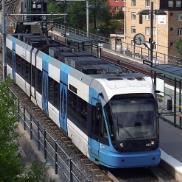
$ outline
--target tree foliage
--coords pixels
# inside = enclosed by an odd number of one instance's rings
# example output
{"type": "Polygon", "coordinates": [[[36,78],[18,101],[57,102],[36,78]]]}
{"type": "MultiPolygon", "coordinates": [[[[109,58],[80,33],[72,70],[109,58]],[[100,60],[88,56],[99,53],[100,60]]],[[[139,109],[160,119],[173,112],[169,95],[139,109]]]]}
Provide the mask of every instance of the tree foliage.
{"type": "MultiPolygon", "coordinates": [[[[91,32],[96,33],[101,33],[106,32],[106,34],[115,32],[114,31],[115,25],[116,24],[112,25],[113,23],[114,22],[110,21],[112,17],[111,16],[108,5],[107,0],[89,0],[89,12],[90,24],[90,28],[91,32]]],[[[57,3],[54,1],[50,0],[49,2],[48,9],[49,13],[64,13],[64,12],[68,14],[67,19],[67,23],[69,26],[85,30],[86,28],[86,6],[85,2],[66,2],[66,4],[62,3],[57,3]]],[[[61,20],[60,23],[64,23],[61,20]]]]}
{"type": "Polygon", "coordinates": [[[48,4],[48,12],[51,13],[63,13],[64,11],[64,3],[63,6],[61,6],[55,3],[55,1],[51,0],[50,0],[48,4]]]}
{"type": "Polygon", "coordinates": [[[43,174],[41,168],[39,164],[35,164],[33,163],[32,167],[28,169],[24,166],[21,160],[21,157],[19,153],[19,149],[17,143],[18,136],[17,131],[17,106],[16,102],[11,95],[9,91],[9,87],[11,83],[10,79],[6,79],[8,80],[0,83],[0,182],[22,182],[26,181],[37,182],[41,181],[43,174]]]}
{"type": "Polygon", "coordinates": [[[182,40],[178,40],[175,42],[175,46],[177,50],[181,57],[182,57],[182,40]]]}
{"type": "Polygon", "coordinates": [[[0,85],[0,181],[7,181],[12,182],[10,181],[15,181],[18,174],[20,174],[22,170],[21,161],[17,151],[18,151],[18,147],[15,140],[17,137],[16,128],[17,124],[16,113],[15,115],[16,108],[13,99],[9,96],[8,87],[10,85],[10,81],[9,80],[6,82],[2,82],[0,85]]]}
{"type": "Polygon", "coordinates": [[[81,2],[72,2],[74,3],[70,3],[67,7],[68,18],[67,19],[68,23],[70,26],[82,29],[85,29],[86,21],[86,16],[85,3],[81,2]]]}

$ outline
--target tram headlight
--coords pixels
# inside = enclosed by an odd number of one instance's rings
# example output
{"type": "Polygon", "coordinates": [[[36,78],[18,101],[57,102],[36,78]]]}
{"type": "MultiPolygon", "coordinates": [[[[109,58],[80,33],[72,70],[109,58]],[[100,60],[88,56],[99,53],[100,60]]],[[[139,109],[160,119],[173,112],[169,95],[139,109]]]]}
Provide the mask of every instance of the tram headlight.
{"type": "Polygon", "coordinates": [[[153,140],[150,141],[150,142],[146,144],[147,147],[151,147],[151,146],[155,145],[155,141],[153,140]]]}
{"type": "Polygon", "coordinates": [[[122,143],[120,143],[120,147],[123,148],[124,148],[124,144],[122,143]]]}

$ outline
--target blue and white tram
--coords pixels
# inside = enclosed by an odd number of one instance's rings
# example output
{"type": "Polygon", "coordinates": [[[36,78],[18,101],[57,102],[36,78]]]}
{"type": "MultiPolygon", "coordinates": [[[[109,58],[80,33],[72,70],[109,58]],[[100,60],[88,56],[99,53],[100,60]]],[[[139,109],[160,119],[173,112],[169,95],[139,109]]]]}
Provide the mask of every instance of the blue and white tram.
{"type": "Polygon", "coordinates": [[[111,63],[107,63],[102,60],[85,53],[74,53],[68,48],[53,42],[49,43],[39,36],[32,38],[30,34],[28,39],[28,35],[15,36],[8,35],[6,40],[7,44],[7,73],[10,74],[16,83],[31,99],[36,104],[59,126],[65,131],[77,148],[91,160],[98,164],[113,168],[123,168],[153,166],[159,164],[160,160],[158,118],[157,106],[152,79],[138,73],[128,73],[127,70],[122,69],[111,63]],[[21,40],[27,40],[27,44],[21,40]]]}

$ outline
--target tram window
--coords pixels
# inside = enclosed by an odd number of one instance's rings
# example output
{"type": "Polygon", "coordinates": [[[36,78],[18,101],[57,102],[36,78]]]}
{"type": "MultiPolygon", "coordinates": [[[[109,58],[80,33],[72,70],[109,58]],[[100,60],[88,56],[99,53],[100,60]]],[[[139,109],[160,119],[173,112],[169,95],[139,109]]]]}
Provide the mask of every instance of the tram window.
{"type": "Polygon", "coordinates": [[[60,106],[59,101],[59,96],[60,98],[59,91],[59,84],[51,78],[49,76],[49,82],[48,80],[49,86],[48,90],[49,98],[49,102],[59,110],[59,104],[60,106]]]}
{"type": "Polygon", "coordinates": [[[91,126],[93,126],[92,130],[94,137],[99,138],[100,134],[101,120],[97,117],[96,113],[96,109],[93,105],[92,110],[92,117],[93,125],[91,126]]]}
{"type": "MultiPolygon", "coordinates": [[[[75,113],[76,109],[77,101],[77,96],[70,91],[68,91],[68,103],[70,110],[71,111],[72,109],[75,113]]],[[[69,113],[71,114],[73,113],[69,113]]]]}
{"type": "Polygon", "coordinates": [[[93,138],[100,141],[100,142],[105,144],[108,145],[108,136],[107,131],[105,125],[104,119],[102,113],[99,117],[98,114],[97,110],[95,106],[93,106],[92,109],[92,119],[93,123],[92,126],[93,138]]]}
{"type": "Polygon", "coordinates": [[[34,88],[35,86],[35,66],[31,65],[32,66],[31,70],[32,68],[31,79],[32,79],[31,83],[34,88]]]}
{"type": "Polygon", "coordinates": [[[16,71],[21,77],[22,75],[22,62],[21,57],[20,59],[17,55],[16,66],[16,71]]]}
{"type": "Polygon", "coordinates": [[[18,55],[16,63],[18,62],[18,59],[21,63],[21,67],[22,69],[20,73],[20,74],[25,80],[25,68],[26,62],[22,60],[21,59],[18,55]]]}
{"type": "Polygon", "coordinates": [[[78,97],[77,100],[77,111],[79,115],[79,118],[80,116],[83,120],[87,120],[87,102],[86,102],[82,99],[78,97]]]}
{"type": "Polygon", "coordinates": [[[68,117],[70,117],[71,121],[73,121],[83,132],[87,133],[87,102],[82,99],[75,94],[68,90],[68,117]]]}
{"type": "Polygon", "coordinates": [[[25,63],[25,79],[30,85],[30,72],[31,66],[30,68],[30,63],[26,62],[25,63]]]}
{"type": "Polygon", "coordinates": [[[12,67],[12,51],[8,48],[6,48],[6,56],[7,64],[12,67]]]}
{"type": "Polygon", "coordinates": [[[35,72],[35,76],[36,74],[35,79],[35,87],[37,91],[41,94],[42,94],[42,72],[38,69],[36,67],[35,72]]]}

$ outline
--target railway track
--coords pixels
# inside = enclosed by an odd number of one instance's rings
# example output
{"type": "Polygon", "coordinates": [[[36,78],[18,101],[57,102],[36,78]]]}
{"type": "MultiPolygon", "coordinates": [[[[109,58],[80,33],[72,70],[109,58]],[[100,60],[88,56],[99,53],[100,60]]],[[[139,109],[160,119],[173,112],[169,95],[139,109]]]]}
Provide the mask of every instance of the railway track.
{"type": "MultiPolygon", "coordinates": [[[[169,176],[166,172],[159,167],[155,168],[151,168],[129,169],[119,169],[113,170],[97,166],[94,164],[86,157],[73,145],[71,141],[48,117],[44,114],[40,108],[36,106],[32,103],[28,97],[18,86],[14,84],[11,88],[11,89],[20,100],[21,104],[25,107],[28,112],[29,113],[34,116],[36,120],[40,122],[41,126],[43,126],[50,134],[51,132],[52,137],[59,142],[59,144],[67,153],[74,161],[74,163],[78,165],[82,171],[86,174],[86,176],[90,177],[90,181],[109,181],[122,182],[126,181],[137,182],[150,182],[165,181],[174,182],[173,178],[169,176]]],[[[2,70],[2,67],[0,67],[0,74],[2,70]]],[[[53,142],[52,145],[54,145],[53,142]]]]}
{"type": "MultiPolygon", "coordinates": [[[[125,169],[109,169],[101,167],[98,166],[93,163],[86,157],[73,145],[71,140],[65,135],[63,131],[54,124],[53,121],[48,118],[42,111],[39,107],[34,105],[30,100],[28,96],[16,85],[14,84],[11,88],[11,89],[15,95],[19,98],[22,106],[25,107],[28,112],[29,113],[33,116],[34,116],[37,121],[39,121],[41,126],[46,129],[47,132],[50,133],[54,140],[58,141],[59,144],[63,149],[72,159],[77,166],[79,166],[80,170],[91,180],[89,181],[103,181],[107,182],[111,181],[118,182],[122,182],[126,181],[130,182],[155,182],[159,181],[162,182],[166,181],[171,182],[175,182],[175,180],[161,168],[160,167],[150,168],[125,169]]],[[[54,142],[50,145],[54,146],[54,142]]]]}
{"type": "Polygon", "coordinates": [[[103,51],[101,55],[103,56],[101,57],[110,61],[110,62],[126,68],[130,70],[135,72],[139,72],[149,76],[151,76],[151,71],[149,70],[149,66],[144,64],[137,63],[133,63],[133,62],[124,58],[122,58],[116,55],[110,54],[112,53],[108,53],[104,51],[103,51]]]}
{"type": "MultiPolygon", "coordinates": [[[[71,141],[53,122],[44,114],[40,108],[36,106],[32,103],[28,97],[18,86],[14,84],[11,89],[20,100],[21,103],[31,115],[35,117],[36,120],[40,122],[40,123],[52,136],[63,148],[80,168],[92,181],[121,181],[142,182],[146,181],[148,182],[163,181],[167,181],[171,182],[175,181],[172,177],[167,174],[164,170],[159,167],[153,168],[128,169],[121,169],[113,170],[104,168],[97,166],[93,163],[87,158],[73,145],[71,141]]],[[[126,61],[121,61],[118,57],[113,58],[106,54],[102,57],[108,60],[108,59],[112,62],[116,64],[121,65],[133,71],[138,71],[148,75],[152,74],[148,70],[146,65],[143,66],[145,67],[137,66],[134,64],[129,63],[126,61]]],[[[2,67],[0,67],[0,73],[2,73],[2,67]]]]}
{"type": "MultiPolygon", "coordinates": [[[[77,148],[73,145],[70,139],[61,132],[59,128],[36,106],[32,103],[28,97],[18,86],[14,84],[11,88],[14,93],[20,98],[20,101],[23,106],[26,107],[27,111],[33,115],[48,132],[52,134],[52,136],[55,140],[59,141],[59,143],[63,148],[70,156],[70,157],[74,159],[74,161],[81,169],[86,175],[92,177],[91,181],[105,181],[126,182],[124,181],[133,182],[155,182],[159,181],[161,182],[166,181],[171,182],[175,182],[175,180],[161,168],[160,167],[150,168],[128,169],[113,169],[101,168],[97,166],[87,159],[84,155],[79,152],[77,148]]],[[[2,75],[2,67],[0,64],[0,75],[2,75]]]]}

